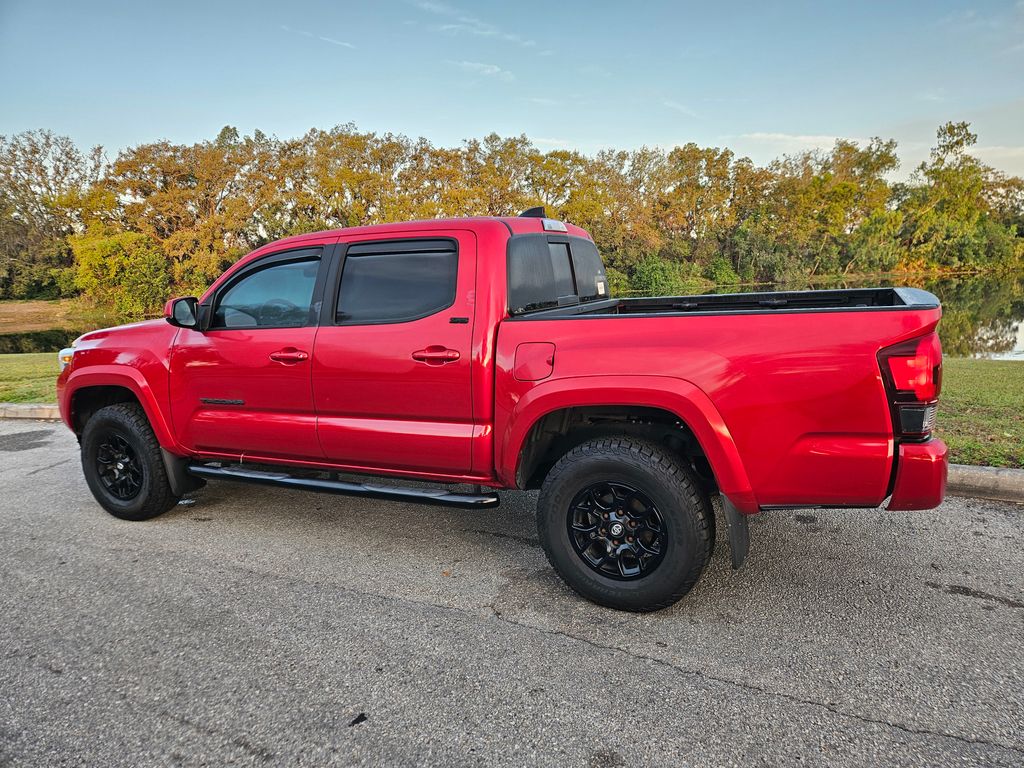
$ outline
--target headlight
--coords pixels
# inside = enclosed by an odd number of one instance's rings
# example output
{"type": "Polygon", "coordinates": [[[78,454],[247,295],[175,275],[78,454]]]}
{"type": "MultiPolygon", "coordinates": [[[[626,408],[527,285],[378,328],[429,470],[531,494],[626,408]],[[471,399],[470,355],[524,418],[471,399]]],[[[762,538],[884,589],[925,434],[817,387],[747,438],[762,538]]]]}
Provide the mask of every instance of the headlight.
{"type": "Polygon", "coordinates": [[[64,348],[58,354],[59,370],[62,372],[72,361],[75,350],[72,348],[64,348]]]}

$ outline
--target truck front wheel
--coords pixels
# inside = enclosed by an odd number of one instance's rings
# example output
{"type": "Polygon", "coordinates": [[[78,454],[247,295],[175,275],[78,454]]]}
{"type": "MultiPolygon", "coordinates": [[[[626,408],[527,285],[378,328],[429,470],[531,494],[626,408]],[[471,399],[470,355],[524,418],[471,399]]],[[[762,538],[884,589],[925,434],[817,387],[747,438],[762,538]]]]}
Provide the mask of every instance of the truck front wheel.
{"type": "Polygon", "coordinates": [[[97,501],[107,512],[120,519],[138,521],[149,519],[169,510],[179,501],[171,490],[157,440],[141,407],[134,403],[120,403],[101,408],[86,422],[81,441],[81,455],[84,474],[88,485],[97,501]]]}
{"type": "Polygon", "coordinates": [[[711,505],[687,466],[656,443],[624,436],[593,439],[572,449],[555,464],[543,483],[538,504],[538,526],[540,541],[551,564],[572,589],[593,602],[616,609],[643,612],[670,607],[692,589],[709,561],[713,542],[711,505]]]}

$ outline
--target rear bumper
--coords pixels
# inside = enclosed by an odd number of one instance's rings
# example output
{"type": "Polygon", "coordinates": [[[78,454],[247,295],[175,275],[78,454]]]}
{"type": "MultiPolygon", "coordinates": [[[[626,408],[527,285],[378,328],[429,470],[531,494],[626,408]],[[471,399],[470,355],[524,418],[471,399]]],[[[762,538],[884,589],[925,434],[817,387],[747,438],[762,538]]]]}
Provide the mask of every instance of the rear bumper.
{"type": "Polygon", "coordinates": [[[922,510],[935,508],[942,503],[945,493],[948,469],[948,448],[942,440],[933,439],[923,443],[904,443],[899,446],[896,478],[887,510],[922,510]]]}

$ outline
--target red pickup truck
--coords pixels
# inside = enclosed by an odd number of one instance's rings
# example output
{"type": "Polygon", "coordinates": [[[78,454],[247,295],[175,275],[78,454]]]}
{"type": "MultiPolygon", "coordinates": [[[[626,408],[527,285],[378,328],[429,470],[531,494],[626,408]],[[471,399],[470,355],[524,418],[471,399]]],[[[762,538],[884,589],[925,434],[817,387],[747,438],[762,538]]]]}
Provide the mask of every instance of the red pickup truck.
{"type": "Polygon", "coordinates": [[[716,531],[711,495],[720,495],[734,567],[741,565],[748,549],[747,516],[769,509],[829,506],[930,509],[944,499],[946,446],[931,436],[941,382],[940,307],[934,295],[915,289],[889,288],[618,299],[611,296],[598,250],[586,232],[531,210],[522,216],[399,223],[302,235],[264,246],[231,266],[202,297],[168,301],[165,318],[87,333],[60,354],[59,403],[64,422],[79,436],[85,477],[100,506],[121,519],[144,520],[164,512],[209,478],[481,509],[499,504],[495,489],[540,489],[537,518],[540,540],[550,562],[570,586],[593,601],[619,609],[645,611],[670,606],[693,587],[711,557],[716,531]],[[370,483],[351,476],[369,474],[422,481],[370,483]]]}

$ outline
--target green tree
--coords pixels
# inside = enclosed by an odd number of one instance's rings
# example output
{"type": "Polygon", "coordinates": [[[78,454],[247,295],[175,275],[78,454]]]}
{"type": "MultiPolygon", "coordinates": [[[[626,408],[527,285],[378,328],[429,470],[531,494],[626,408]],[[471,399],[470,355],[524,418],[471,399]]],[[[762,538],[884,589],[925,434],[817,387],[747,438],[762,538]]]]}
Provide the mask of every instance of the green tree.
{"type": "Polygon", "coordinates": [[[722,241],[731,226],[735,211],[731,204],[733,192],[733,153],[727,149],[701,148],[692,143],[673,149],[667,154],[664,185],[657,202],[656,222],[668,242],[670,251],[678,257],[701,262],[720,256],[722,241]]]}
{"type": "Polygon", "coordinates": [[[1024,180],[1000,174],[970,154],[976,138],[967,123],[948,123],[939,129],[936,149],[907,182],[893,184],[889,178],[898,165],[895,142],[876,138],[866,143],[838,140],[831,149],[786,156],[762,168],[724,148],[688,144],[670,149],[603,150],[592,156],[564,149],[541,151],[527,137],[490,135],[449,148],[400,135],[362,132],[350,123],[284,140],[225,127],[214,139],[185,145],[162,141],[126,148],[107,166],[99,148],[83,154],[67,139],[42,130],[0,140],[0,297],[65,295],[74,290],[115,305],[124,316],[137,317],[155,311],[168,293],[199,293],[237,257],[271,240],[311,231],[411,219],[477,215],[512,215],[539,203],[552,215],[587,229],[604,255],[614,290],[677,294],[702,290],[708,282],[802,281],[819,276],[902,270],[1010,270],[1024,266],[1024,180]]]}
{"type": "Polygon", "coordinates": [[[269,202],[265,168],[260,164],[273,158],[273,142],[258,132],[242,140],[235,129],[226,127],[214,141],[185,146],[162,142],[135,147],[121,153],[102,182],[119,203],[119,222],[122,230],[142,233],[157,245],[170,263],[169,269],[174,285],[184,292],[200,291],[240,255],[266,241],[269,233],[261,226],[263,209],[269,202]]]}
{"type": "Polygon", "coordinates": [[[99,304],[113,307],[118,317],[125,320],[135,320],[156,314],[169,295],[170,279],[167,261],[156,243],[146,234],[135,232],[119,232],[110,234],[94,230],[70,238],[77,266],[76,285],[90,298],[99,304]]]}
{"type": "Polygon", "coordinates": [[[99,178],[103,169],[102,149],[97,146],[87,153],[81,153],[70,139],[45,130],[38,130],[9,137],[0,135],[0,298],[55,298],[66,285],[60,274],[73,263],[66,239],[81,228],[81,203],[83,195],[99,178]]]}
{"type": "Polygon", "coordinates": [[[966,122],[949,122],[937,131],[937,145],[932,151],[930,159],[919,166],[911,183],[901,189],[899,207],[904,216],[904,225],[900,233],[906,253],[904,265],[911,268],[941,268],[959,270],[992,266],[1020,249],[1012,243],[1016,231],[991,219],[999,211],[992,206],[993,189],[1003,183],[997,174],[968,152],[978,139],[966,122]]]}

